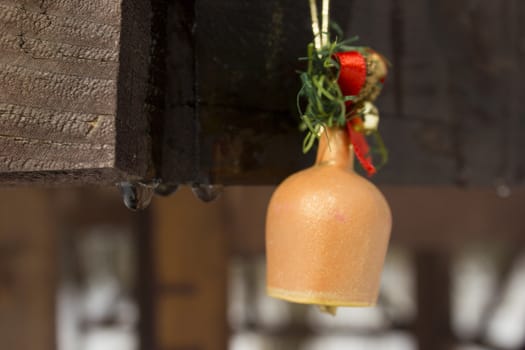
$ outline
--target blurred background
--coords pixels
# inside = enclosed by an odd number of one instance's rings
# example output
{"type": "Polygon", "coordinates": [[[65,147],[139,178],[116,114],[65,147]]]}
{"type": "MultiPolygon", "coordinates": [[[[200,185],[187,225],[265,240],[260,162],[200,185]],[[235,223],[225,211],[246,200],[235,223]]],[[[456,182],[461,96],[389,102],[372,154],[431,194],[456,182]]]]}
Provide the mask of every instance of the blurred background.
{"type": "Polygon", "coordinates": [[[71,350],[222,349],[237,350],[296,349],[313,350],[368,349],[380,350],[443,349],[469,350],[480,349],[525,349],[525,257],[523,253],[525,190],[495,187],[485,189],[441,187],[381,187],[393,209],[394,229],[383,274],[379,304],[372,308],[340,308],[336,317],[321,313],[315,307],[286,303],[265,296],[264,215],[273,187],[227,187],[217,201],[204,204],[186,187],[167,198],[156,197],[145,212],[132,212],[125,208],[116,189],[3,189],[0,204],[0,341],[5,349],[48,349],[71,350]]]}

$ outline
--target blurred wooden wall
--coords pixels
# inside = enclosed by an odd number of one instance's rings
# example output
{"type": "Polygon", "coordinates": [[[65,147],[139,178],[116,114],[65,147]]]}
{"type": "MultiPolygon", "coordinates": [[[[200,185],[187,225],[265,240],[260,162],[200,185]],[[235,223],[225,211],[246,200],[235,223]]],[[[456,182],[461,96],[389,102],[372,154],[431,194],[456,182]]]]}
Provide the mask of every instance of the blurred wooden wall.
{"type": "MultiPolygon", "coordinates": [[[[155,313],[157,349],[196,348],[210,350],[222,350],[227,348],[227,329],[225,289],[224,279],[227,275],[228,257],[241,256],[250,259],[264,254],[264,224],[267,205],[274,187],[230,187],[218,201],[208,205],[198,202],[187,188],[169,198],[154,201],[152,209],[153,269],[155,273],[155,313]]],[[[502,197],[495,188],[479,188],[461,189],[450,187],[384,187],[383,190],[391,206],[394,220],[392,243],[402,245],[413,251],[415,260],[418,318],[412,329],[421,350],[449,350],[456,340],[451,327],[451,267],[453,254],[469,244],[481,241],[520,246],[525,242],[525,219],[521,214],[525,205],[525,188],[513,188],[508,197],[502,197]]],[[[313,334],[303,330],[303,339],[313,334]]]]}
{"type": "MultiPolygon", "coordinates": [[[[134,213],[125,209],[116,190],[2,190],[0,205],[0,343],[13,349],[33,349],[36,343],[42,349],[54,349],[56,336],[55,303],[59,270],[58,261],[60,240],[64,238],[63,233],[99,225],[125,226],[135,231],[136,249],[139,257],[138,272],[140,281],[136,296],[141,308],[141,318],[138,331],[141,336],[141,349],[156,350],[194,349],[223,350],[227,348],[230,332],[227,320],[227,280],[230,257],[241,256],[249,259],[264,255],[264,226],[266,207],[274,187],[231,187],[215,202],[207,204],[201,202],[185,187],[169,198],[155,198],[151,207],[147,212],[134,213]]],[[[418,320],[413,330],[423,350],[445,350],[455,340],[450,324],[450,267],[452,254],[471,242],[484,241],[521,247],[525,241],[525,219],[522,214],[525,203],[525,189],[513,188],[508,197],[503,197],[494,189],[460,189],[448,187],[422,188],[384,187],[384,192],[392,208],[394,220],[392,242],[412,249],[416,260],[418,320]]]]}
{"type": "Polygon", "coordinates": [[[229,241],[225,223],[227,217],[225,207],[225,197],[211,204],[204,204],[194,196],[189,189],[185,188],[172,197],[163,199],[159,198],[153,203],[151,227],[153,280],[152,290],[154,335],[151,349],[167,350],[184,349],[209,349],[226,350],[229,333],[226,319],[227,299],[228,249],[229,241]]]}
{"type": "Polygon", "coordinates": [[[57,211],[51,206],[51,198],[45,190],[13,190],[0,191],[0,347],[4,349],[13,349],[28,350],[38,348],[44,350],[55,350],[55,305],[57,274],[58,230],[57,211]]]}

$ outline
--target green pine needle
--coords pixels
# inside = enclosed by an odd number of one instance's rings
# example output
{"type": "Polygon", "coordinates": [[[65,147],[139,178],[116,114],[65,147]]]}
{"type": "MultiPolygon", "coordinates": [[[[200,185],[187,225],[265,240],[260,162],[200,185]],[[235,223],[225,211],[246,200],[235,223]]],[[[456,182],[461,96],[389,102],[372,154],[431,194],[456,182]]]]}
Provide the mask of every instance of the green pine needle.
{"type": "Polygon", "coordinates": [[[338,52],[342,52],[351,50],[360,51],[364,48],[351,46],[349,45],[358,39],[356,38],[350,39],[338,42],[337,39],[325,46],[319,51],[314,48],[314,43],[309,43],[307,51],[308,56],[299,60],[308,60],[308,67],[306,72],[301,72],[300,75],[302,86],[297,96],[297,107],[303,122],[302,129],[307,130],[307,134],[303,143],[303,152],[306,153],[312,148],[323,127],[344,127],[346,123],[346,113],[345,102],[354,100],[357,96],[343,96],[342,92],[337,81],[339,76],[340,68],[338,61],[334,59],[334,54],[338,52]],[[303,111],[300,104],[302,100],[307,100],[306,109],[303,111]]]}

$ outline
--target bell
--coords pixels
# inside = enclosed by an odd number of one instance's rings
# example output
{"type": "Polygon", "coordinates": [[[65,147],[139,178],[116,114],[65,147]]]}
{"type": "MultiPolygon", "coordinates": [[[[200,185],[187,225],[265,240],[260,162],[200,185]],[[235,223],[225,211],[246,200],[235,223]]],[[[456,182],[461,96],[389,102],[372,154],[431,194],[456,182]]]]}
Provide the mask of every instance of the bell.
{"type": "Polygon", "coordinates": [[[267,275],[267,292],[270,296],[292,302],[319,305],[324,311],[332,311],[338,306],[372,306],[376,304],[380,283],[380,278],[391,230],[391,212],[386,200],[376,186],[353,170],[353,154],[346,131],[341,128],[326,129],[320,137],[316,163],[311,167],[290,176],[278,187],[272,197],[267,211],[266,228],[267,275]]]}

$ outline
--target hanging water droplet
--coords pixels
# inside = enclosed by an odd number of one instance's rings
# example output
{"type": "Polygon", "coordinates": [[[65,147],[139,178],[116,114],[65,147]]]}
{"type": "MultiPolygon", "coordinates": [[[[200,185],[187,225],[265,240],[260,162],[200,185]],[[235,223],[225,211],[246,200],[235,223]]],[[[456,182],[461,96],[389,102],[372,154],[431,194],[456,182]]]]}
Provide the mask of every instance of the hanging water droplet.
{"type": "Polygon", "coordinates": [[[206,202],[210,202],[216,199],[221,195],[223,191],[223,185],[199,184],[194,184],[192,187],[192,191],[201,201],[206,202]]]}
{"type": "Polygon", "coordinates": [[[128,209],[135,211],[138,210],[142,210],[148,207],[154,194],[154,190],[156,186],[155,182],[151,184],[124,182],[118,184],[122,195],[124,203],[128,209]]]}
{"type": "Polygon", "coordinates": [[[167,196],[171,195],[177,191],[180,185],[176,184],[160,183],[155,189],[155,193],[158,195],[163,196],[167,196]]]}

